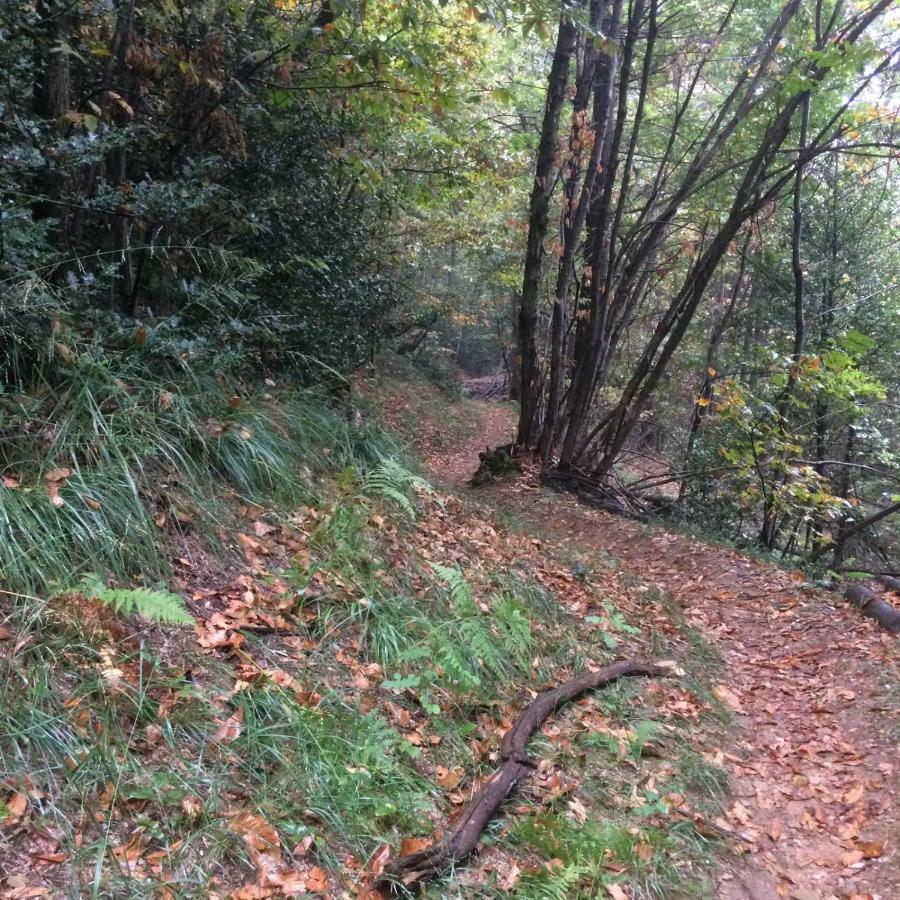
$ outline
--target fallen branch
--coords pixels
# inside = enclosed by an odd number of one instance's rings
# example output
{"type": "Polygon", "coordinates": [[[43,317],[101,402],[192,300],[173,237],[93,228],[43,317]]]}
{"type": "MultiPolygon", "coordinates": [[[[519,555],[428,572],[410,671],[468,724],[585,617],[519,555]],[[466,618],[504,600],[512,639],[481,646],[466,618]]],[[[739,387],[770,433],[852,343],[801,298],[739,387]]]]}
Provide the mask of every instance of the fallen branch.
{"type": "Polygon", "coordinates": [[[843,546],[851,537],[893,514],[900,511],[900,500],[886,507],[873,513],[849,527],[838,535],[836,541],[823,544],[810,556],[810,561],[814,561],[830,550],[843,546]]]}
{"type": "Polygon", "coordinates": [[[891,592],[900,592],[900,577],[897,577],[897,573],[875,573],[875,579],[891,592]]]}
{"type": "Polygon", "coordinates": [[[408,888],[435,877],[467,857],[476,849],[481,835],[506,798],[523,778],[536,767],[536,762],[527,756],[527,743],[547,717],[560,707],[588,691],[600,688],[622,677],[633,676],[662,676],[668,671],[664,667],[638,661],[621,661],[596,671],[586,673],[553,689],[543,692],[521,713],[503,739],[500,751],[501,765],[475,796],[446,837],[426,849],[402,856],[388,866],[378,880],[379,886],[388,888],[399,883],[408,888]]]}
{"type": "Polygon", "coordinates": [[[562,472],[546,468],[541,474],[541,481],[552,489],[558,491],[571,491],[584,503],[600,510],[645,523],[651,520],[649,513],[635,503],[635,499],[626,493],[614,491],[610,485],[604,485],[589,477],[572,471],[562,472]]]}
{"type": "Polygon", "coordinates": [[[860,609],[863,615],[873,619],[884,629],[893,634],[900,634],[900,611],[888,602],[878,597],[869,589],[860,585],[850,585],[844,591],[845,598],[860,609]]]}

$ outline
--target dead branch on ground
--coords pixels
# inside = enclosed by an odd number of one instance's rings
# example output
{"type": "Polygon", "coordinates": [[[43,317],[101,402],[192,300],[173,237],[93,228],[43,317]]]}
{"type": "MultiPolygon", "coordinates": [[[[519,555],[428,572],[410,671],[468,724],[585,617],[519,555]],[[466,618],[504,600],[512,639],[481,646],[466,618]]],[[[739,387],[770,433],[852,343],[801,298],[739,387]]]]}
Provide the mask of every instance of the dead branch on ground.
{"type": "Polygon", "coordinates": [[[620,661],[602,669],[584,674],[555,688],[543,692],[521,713],[503,739],[500,751],[501,766],[478,792],[450,831],[443,839],[423,850],[402,856],[388,866],[378,880],[378,886],[389,889],[397,883],[409,888],[437,876],[469,856],[476,848],[483,832],[506,798],[523,778],[537,766],[527,754],[527,742],[554,711],[588,691],[600,688],[622,677],[635,676],[663,676],[668,671],[664,667],[640,661],[620,661]]]}

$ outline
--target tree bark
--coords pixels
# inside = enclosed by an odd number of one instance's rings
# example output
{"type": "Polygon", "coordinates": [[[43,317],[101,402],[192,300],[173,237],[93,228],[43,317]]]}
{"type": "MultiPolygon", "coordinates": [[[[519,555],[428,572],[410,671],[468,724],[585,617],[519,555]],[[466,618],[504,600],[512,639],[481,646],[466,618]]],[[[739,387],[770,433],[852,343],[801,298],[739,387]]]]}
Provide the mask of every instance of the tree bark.
{"type": "Polygon", "coordinates": [[[878,597],[869,589],[860,585],[851,585],[845,589],[845,598],[859,608],[864,616],[874,619],[882,628],[892,634],[900,634],[900,611],[890,603],[878,597]]]}
{"type": "MultiPolygon", "coordinates": [[[[587,216],[587,239],[586,266],[590,304],[589,318],[580,343],[576,345],[576,363],[573,373],[566,413],[568,425],[560,453],[560,466],[566,469],[573,461],[573,450],[582,431],[587,406],[590,402],[597,368],[598,349],[608,298],[604,276],[614,236],[609,232],[613,189],[617,175],[622,137],[627,113],[628,83],[644,7],[644,0],[635,0],[629,22],[618,88],[617,118],[614,131],[607,144],[607,133],[612,119],[618,69],[618,56],[615,50],[607,54],[602,62],[603,76],[595,91],[595,119],[598,123],[597,140],[603,140],[602,172],[595,185],[587,216]]],[[[616,43],[619,39],[622,5],[621,0],[616,0],[611,18],[610,41],[616,43]]]]}
{"type": "MultiPolygon", "coordinates": [[[[112,220],[112,233],[114,249],[121,254],[118,277],[113,285],[114,303],[124,315],[131,316],[135,314],[135,276],[130,246],[132,226],[131,218],[127,215],[113,215],[112,220]]],[[[131,43],[134,24],[135,0],[126,0],[119,10],[111,48],[111,54],[106,76],[107,88],[114,86],[117,92],[128,91],[128,75],[127,52],[131,43]]],[[[124,146],[118,146],[109,153],[106,161],[107,179],[115,190],[126,181],[128,168],[128,149],[124,146]]],[[[109,119],[121,118],[112,104],[107,103],[109,119]]]]}
{"type": "MultiPolygon", "coordinates": [[[[797,166],[792,197],[791,261],[794,289],[793,299],[794,315],[794,335],[790,369],[787,382],[778,403],[777,412],[779,433],[783,441],[787,433],[787,419],[790,402],[799,374],[805,342],[804,277],[802,262],[803,221],[802,192],[804,166],[801,161],[797,166]]],[[[775,547],[778,537],[778,491],[773,489],[769,494],[763,508],[763,516],[759,539],[762,546],[771,549],[775,547]]],[[[802,98],[798,154],[802,156],[807,142],[810,108],[810,96],[808,92],[802,98]]]]}
{"type": "MultiPolygon", "coordinates": [[[[562,252],[557,274],[551,318],[550,360],[548,374],[547,405],[538,446],[539,455],[545,462],[553,452],[565,375],[566,338],[568,333],[567,320],[570,292],[575,273],[576,248],[584,225],[588,203],[599,168],[602,143],[598,138],[597,121],[587,122],[586,114],[598,67],[599,52],[591,36],[585,37],[583,62],[576,83],[569,143],[569,157],[564,174],[562,222],[562,252]],[[582,167],[585,145],[590,142],[588,163],[582,167]],[[579,195],[577,186],[583,170],[583,182],[579,195]]],[[[589,24],[594,29],[600,28],[605,34],[609,29],[609,15],[600,22],[601,3],[591,0],[589,24]]]]}
{"type": "Polygon", "coordinates": [[[564,14],[560,20],[556,46],[549,76],[547,94],[530,201],[528,235],[518,322],[520,409],[517,443],[523,446],[533,445],[540,399],[539,393],[540,375],[537,353],[538,302],[545,250],[545,242],[554,183],[554,171],[561,110],[565,99],[571,60],[575,48],[576,26],[564,14]]]}

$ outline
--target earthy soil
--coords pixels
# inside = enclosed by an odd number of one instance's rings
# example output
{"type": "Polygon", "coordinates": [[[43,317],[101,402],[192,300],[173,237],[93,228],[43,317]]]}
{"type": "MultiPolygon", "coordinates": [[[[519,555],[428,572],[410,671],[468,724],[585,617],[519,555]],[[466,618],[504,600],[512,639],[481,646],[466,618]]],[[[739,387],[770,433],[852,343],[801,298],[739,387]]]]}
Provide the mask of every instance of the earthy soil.
{"type": "MultiPolygon", "coordinates": [[[[810,588],[800,572],[790,572],[722,546],[704,543],[660,527],[640,525],[582,505],[573,496],[556,494],[540,486],[532,475],[486,489],[482,496],[513,510],[530,526],[554,539],[614,556],[620,567],[674,597],[688,622],[700,630],[722,657],[718,697],[733,710],[738,724],[732,744],[722,752],[721,763],[731,774],[732,799],[720,826],[733,835],[733,852],[718,877],[716,895],[721,900],[788,898],[795,900],[893,900],[900,897],[900,805],[898,801],[896,748],[900,727],[897,714],[898,640],[883,633],[835,594],[810,588]]],[[[480,449],[509,441],[513,428],[509,405],[484,402],[478,432],[470,441],[426,460],[435,477],[463,486],[477,468],[480,449]]]]}

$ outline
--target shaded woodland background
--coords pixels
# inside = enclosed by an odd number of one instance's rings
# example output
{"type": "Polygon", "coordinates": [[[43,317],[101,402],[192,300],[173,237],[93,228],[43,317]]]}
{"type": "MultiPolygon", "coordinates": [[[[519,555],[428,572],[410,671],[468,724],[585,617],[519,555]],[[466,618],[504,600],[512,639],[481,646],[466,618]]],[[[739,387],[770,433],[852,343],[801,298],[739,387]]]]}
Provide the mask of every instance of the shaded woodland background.
{"type": "Polygon", "coordinates": [[[451,385],[457,370],[503,377],[522,406],[517,444],[613,506],[674,515],[737,541],[839,569],[896,570],[891,514],[897,508],[898,201],[895,9],[891,3],[700,4],[651,0],[558,7],[516,3],[479,8],[451,3],[355,4],[130,2],[102,4],[63,1],[8,4],[2,14],[2,290],[4,570],[33,588],[90,558],[116,557],[118,572],[184,499],[150,489],[162,471],[193,471],[192,479],[266,477],[262,438],[245,420],[266,418],[266,384],[317,386],[339,403],[346,375],[389,350],[451,385]],[[86,498],[75,511],[58,490],[64,483],[86,498]],[[43,558],[39,576],[21,562],[32,552],[43,558]],[[127,525],[136,537],[128,549],[113,537],[127,525]]]}

